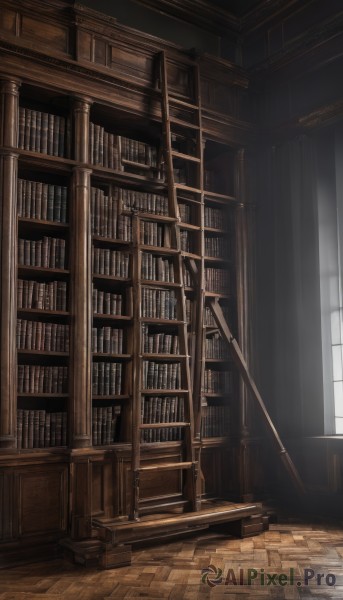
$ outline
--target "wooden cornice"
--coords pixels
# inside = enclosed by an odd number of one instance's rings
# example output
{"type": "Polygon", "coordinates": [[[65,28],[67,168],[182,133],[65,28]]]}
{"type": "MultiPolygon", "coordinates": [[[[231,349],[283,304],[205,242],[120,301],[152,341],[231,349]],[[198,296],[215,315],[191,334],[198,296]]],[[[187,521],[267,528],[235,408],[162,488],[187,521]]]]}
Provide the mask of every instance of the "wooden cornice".
{"type": "Polygon", "coordinates": [[[301,5],[302,0],[260,0],[257,5],[240,18],[230,12],[213,5],[210,0],[135,0],[136,2],[145,6],[157,12],[191,23],[211,32],[224,37],[228,37],[233,34],[237,36],[247,34],[263,25],[268,21],[285,12],[295,8],[296,5],[301,5]]]}
{"type": "Polygon", "coordinates": [[[206,0],[136,0],[136,2],[160,13],[191,23],[213,33],[221,35],[228,36],[233,33],[239,34],[240,28],[241,20],[231,13],[213,5],[210,1],[206,0]]]}
{"type": "Polygon", "coordinates": [[[338,120],[342,120],[343,116],[343,97],[341,99],[335,102],[328,105],[323,106],[308,114],[304,116],[298,118],[298,122],[299,126],[308,129],[313,129],[336,122],[338,120]]]}

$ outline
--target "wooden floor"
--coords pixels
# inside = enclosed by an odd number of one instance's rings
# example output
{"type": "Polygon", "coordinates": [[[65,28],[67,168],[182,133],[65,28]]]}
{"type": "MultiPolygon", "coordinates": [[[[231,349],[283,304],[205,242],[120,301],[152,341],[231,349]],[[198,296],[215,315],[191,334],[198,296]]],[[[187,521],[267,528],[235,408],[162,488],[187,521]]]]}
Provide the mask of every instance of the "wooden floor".
{"type": "Polygon", "coordinates": [[[224,599],[228,600],[299,599],[343,599],[343,525],[325,525],[287,524],[272,525],[269,531],[253,538],[238,540],[208,533],[163,545],[134,550],[132,566],[110,571],[87,570],[59,560],[0,571],[0,600],[65,600],[74,599],[87,600],[120,599],[171,600],[224,599]],[[225,581],[229,568],[239,580],[239,567],[245,569],[256,569],[259,575],[262,568],[269,574],[290,574],[290,567],[295,570],[294,584],[261,586],[259,582],[250,585],[227,585],[225,581]],[[332,587],[326,585],[324,577],[319,587],[313,578],[308,586],[304,585],[304,568],[312,568],[316,574],[332,574],[336,576],[336,585],[332,587]],[[223,581],[212,588],[201,580],[202,572],[212,565],[208,573],[204,572],[203,577],[213,581],[220,568],[223,572],[223,581]]]}

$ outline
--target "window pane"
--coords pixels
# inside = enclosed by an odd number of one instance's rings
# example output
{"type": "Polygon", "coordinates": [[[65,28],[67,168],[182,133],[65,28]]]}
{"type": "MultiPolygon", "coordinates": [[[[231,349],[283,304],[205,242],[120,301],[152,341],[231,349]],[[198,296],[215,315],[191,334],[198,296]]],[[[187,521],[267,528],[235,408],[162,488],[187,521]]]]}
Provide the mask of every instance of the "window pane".
{"type": "Polygon", "coordinates": [[[343,418],[337,418],[335,419],[336,423],[336,434],[343,434],[343,418]]]}
{"type": "Polygon", "coordinates": [[[338,308],[337,310],[331,312],[331,332],[332,344],[338,344],[342,343],[341,337],[340,316],[340,311],[338,308]]]}
{"type": "Polygon", "coordinates": [[[339,382],[334,382],[334,389],[335,409],[335,413],[336,417],[343,417],[343,382],[341,381],[337,381],[339,382]]]}
{"type": "Polygon", "coordinates": [[[342,349],[341,345],[336,345],[332,347],[333,365],[333,377],[334,381],[340,381],[343,379],[342,358],[342,349]]]}

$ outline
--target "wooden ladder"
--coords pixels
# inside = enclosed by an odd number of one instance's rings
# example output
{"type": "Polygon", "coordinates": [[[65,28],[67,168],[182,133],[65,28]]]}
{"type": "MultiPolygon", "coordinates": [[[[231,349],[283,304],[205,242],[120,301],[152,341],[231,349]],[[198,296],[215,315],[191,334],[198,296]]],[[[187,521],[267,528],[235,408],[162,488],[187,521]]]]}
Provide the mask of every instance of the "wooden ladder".
{"type": "MultiPolygon", "coordinates": [[[[143,289],[153,285],[155,289],[162,290],[165,286],[163,281],[153,282],[142,280],[142,254],[146,249],[141,242],[141,220],[154,220],[154,215],[144,216],[136,214],[133,219],[133,234],[135,258],[134,262],[133,283],[134,294],[136,298],[134,317],[135,326],[134,347],[134,374],[133,381],[134,397],[132,437],[132,463],[133,485],[130,519],[138,521],[140,512],[140,497],[139,493],[141,474],[150,471],[180,470],[185,472],[182,479],[183,493],[187,508],[193,511],[201,509],[200,496],[197,491],[197,481],[199,469],[199,451],[196,459],[194,447],[194,418],[192,393],[193,383],[189,350],[186,316],[186,302],[184,288],[184,258],[181,249],[180,239],[178,197],[179,190],[190,191],[198,196],[198,202],[203,202],[203,160],[201,114],[199,85],[200,81],[198,65],[190,60],[189,66],[194,86],[194,104],[170,95],[168,90],[167,57],[163,51],[160,56],[160,74],[164,152],[168,187],[168,198],[171,234],[170,239],[170,248],[156,248],[150,251],[171,256],[175,266],[175,284],[170,284],[177,297],[177,319],[169,321],[176,326],[178,331],[180,356],[174,356],[180,362],[181,386],[180,390],[148,389],[144,387],[142,377],[144,361],[151,359],[163,361],[163,355],[156,357],[142,353],[142,325],[148,321],[141,312],[143,289]],[[176,462],[151,462],[147,465],[142,465],[141,456],[141,436],[143,430],[173,426],[183,429],[182,461],[176,462]],[[183,397],[185,421],[172,423],[142,423],[142,400],[146,395],[167,395],[183,397]],[[191,136],[195,141],[195,153],[189,154],[173,149],[172,139],[174,126],[191,132],[191,136]],[[175,161],[195,165],[196,179],[194,187],[175,182],[174,169],[175,161]],[[186,121],[170,114],[171,108],[184,110],[192,117],[186,121]]],[[[198,278],[203,276],[203,267],[193,266],[198,278]]],[[[194,373],[194,381],[198,379],[200,387],[201,377],[194,373]]],[[[197,323],[202,323],[202,316],[197,314],[197,323]]],[[[203,306],[203,298],[197,306],[203,306]]],[[[200,432],[200,421],[196,425],[200,432]]],[[[203,284],[196,288],[203,290],[203,284]]]]}

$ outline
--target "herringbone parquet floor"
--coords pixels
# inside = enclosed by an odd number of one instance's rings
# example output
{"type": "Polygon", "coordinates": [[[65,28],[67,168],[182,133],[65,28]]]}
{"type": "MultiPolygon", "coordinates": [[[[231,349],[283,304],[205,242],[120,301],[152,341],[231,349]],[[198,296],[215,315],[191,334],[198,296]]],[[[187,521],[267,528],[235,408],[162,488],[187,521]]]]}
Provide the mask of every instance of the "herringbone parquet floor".
{"type": "Polygon", "coordinates": [[[242,540],[215,535],[210,533],[158,546],[134,550],[132,566],[109,571],[89,570],[58,560],[0,571],[0,600],[120,600],[124,599],[149,600],[205,600],[209,599],[246,600],[343,599],[343,526],[296,524],[272,524],[269,531],[255,537],[242,540]],[[222,569],[222,582],[212,587],[201,581],[202,570],[210,566],[210,572],[202,574],[212,581],[219,575],[218,569],[222,569]],[[264,569],[265,580],[275,574],[287,576],[287,581],[283,577],[276,585],[275,577],[266,585],[261,585],[261,569],[264,569]],[[256,569],[257,577],[250,586],[246,585],[247,569],[256,569]],[[239,568],[244,570],[245,584],[239,585],[239,568]],[[312,569],[307,575],[314,575],[305,586],[304,569],[312,569]],[[329,573],[336,577],[336,585],[326,585],[333,582],[333,577],[324,580],[329,573]],[[316,581],[316,574],[324,574],[319,586],[316,581]],[[227,583],[227,572],[232,582],[236,577],[237,585],[227,583]],[[294,582],[290,583],[290,568],[294,570],[294,582]]]}

